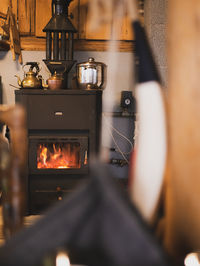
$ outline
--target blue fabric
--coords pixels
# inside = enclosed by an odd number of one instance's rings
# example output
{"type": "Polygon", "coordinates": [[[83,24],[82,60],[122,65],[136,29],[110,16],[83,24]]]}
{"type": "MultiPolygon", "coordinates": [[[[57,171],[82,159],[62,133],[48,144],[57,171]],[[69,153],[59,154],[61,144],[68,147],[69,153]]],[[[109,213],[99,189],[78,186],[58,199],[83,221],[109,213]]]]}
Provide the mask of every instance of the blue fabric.
{"type": "Polygon", "coordinates": [[[137,69],[137,82],[141,83],[151,81],[156,81],[160,82],[160,79],[152,53],[144,28],[141,25],[139,21],[132,22],[132,26],[135,38],[135,52],[136,60],[138,60],[139,64],[136,69],[137,69]]]}

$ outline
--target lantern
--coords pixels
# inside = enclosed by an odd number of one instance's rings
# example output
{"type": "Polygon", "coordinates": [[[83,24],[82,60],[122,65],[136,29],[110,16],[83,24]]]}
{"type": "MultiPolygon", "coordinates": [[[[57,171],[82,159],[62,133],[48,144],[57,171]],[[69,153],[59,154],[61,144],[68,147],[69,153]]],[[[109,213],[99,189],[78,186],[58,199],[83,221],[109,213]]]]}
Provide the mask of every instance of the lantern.
{"type": "Polygon", "coordinates": [[[46,34],[46,59],[42,61],[44,61],[48,68],[51,74],[55,73],[61,73],[64,75],[64,79],[65,85],[67,82],[67,75],[73,66],[76,61],[73,60],[73,43],[74,35],[77,31],[71,22],[68,17],[68,9],[69,5],[72,0],[52,0],[52,17],[48,23],[43,30],[46,34]]]}

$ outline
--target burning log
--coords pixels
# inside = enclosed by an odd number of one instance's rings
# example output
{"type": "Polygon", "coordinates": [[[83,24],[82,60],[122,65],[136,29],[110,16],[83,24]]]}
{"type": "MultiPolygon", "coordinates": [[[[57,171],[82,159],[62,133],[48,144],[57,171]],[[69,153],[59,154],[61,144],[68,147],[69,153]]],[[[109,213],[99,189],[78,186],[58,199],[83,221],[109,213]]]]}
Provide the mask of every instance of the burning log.
{"type": "Polygon", "coordinates": [[[10,148],[1,136],[0,141],[0,167],[2,190],[3,215],[4,229],[4,235],[7,240],[10,236],[21,228],[23,224],[23,219],[25,212],[25,169],[27,153],[27,135],[25,122],[26,120],[24,109],[20,106],[17,105],[12,107],[4,106],[0,106],[0,121],[6,124],[10,128],[11,138],[10,148]]]}

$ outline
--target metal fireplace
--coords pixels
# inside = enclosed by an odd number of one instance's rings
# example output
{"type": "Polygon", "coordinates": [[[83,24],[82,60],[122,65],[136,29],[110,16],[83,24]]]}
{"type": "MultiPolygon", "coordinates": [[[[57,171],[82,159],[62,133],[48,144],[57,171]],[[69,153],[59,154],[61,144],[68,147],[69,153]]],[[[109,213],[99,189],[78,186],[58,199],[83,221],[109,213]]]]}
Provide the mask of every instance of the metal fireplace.
{"type": "Polygon", "coordinates": [[[23,104],[27,111],[28,143],[27,187],[27,214],[36,214],[41,212],[57,201],[61,199],[66,195],[75,189],[78,184],[88,179],[90,160],[93,154],[98,154],[99,144],[101,119],[102,91],[98,90],[59,90],[55,91],[47,90],[37,90],[24,89],[15,91],[16,102],[23,104]]]}

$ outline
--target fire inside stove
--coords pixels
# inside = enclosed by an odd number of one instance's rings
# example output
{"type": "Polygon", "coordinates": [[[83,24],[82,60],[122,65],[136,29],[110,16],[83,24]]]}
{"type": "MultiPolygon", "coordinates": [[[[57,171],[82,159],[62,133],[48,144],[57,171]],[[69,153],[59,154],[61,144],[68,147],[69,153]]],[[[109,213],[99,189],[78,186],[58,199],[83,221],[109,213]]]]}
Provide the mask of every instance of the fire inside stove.
{"type": "Polygon", "coordinates": [[[80,151],[80,143],[76,142],[65,142],[59,143],[61,142],[57,143],[42,143],[38,144],[37,151],[37,168],[40,169],[57,169],[76,168],[80,168],[81,166],[80,151]]]}

